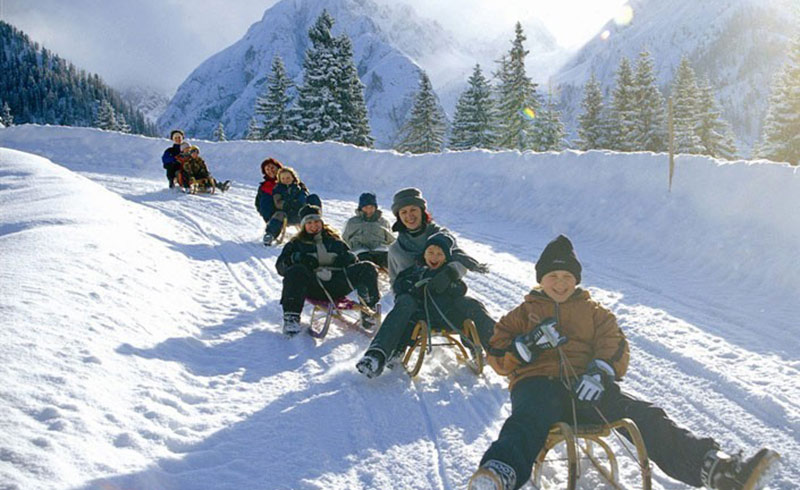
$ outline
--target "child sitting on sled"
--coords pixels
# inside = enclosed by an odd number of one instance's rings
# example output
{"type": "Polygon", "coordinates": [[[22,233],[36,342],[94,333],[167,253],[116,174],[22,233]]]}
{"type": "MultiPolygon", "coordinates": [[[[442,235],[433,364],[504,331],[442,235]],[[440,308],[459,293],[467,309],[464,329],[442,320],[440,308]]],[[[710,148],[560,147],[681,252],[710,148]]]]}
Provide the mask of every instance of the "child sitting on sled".
{"type": "Polygon", "coordinates": [[[382,215],[382,211],[377,208],[377,202],[375,194],[369,192],[361,194],[355,216],[351,217],[347,222],[341,238],[347,243],[360,260],[367,260],[373,262],[383,269],[388,270],[388,248],[395,240],[390,224],[382,215]]]}
{"type": "Polygon", "coordinates": [[[270,246],[283,230],[284,220],[289,224],[299,224],[299,211],[306,204],[309,195],[307,187],[299,178],[295,170],[290,167],[283,167],[277,173],[277,183],[273,190],[273,202],[275,210],[267,225],[263,241],[265,246],[270,246]]]}
{"type": "Polygon", "coordinates": [[[469,481],[469,489],[514,490],[523,486],[529,479],[534,461],[545,443],[551,426],[558,421],[582,424],[600,424],[626,417],[632,419],[640,430],[650,458],[670,477],[692,486],[724,490],[754,489],[757,481],[780,457],[775,452],[763,448],[750,458],[724,453],[712,438],[698,437],[675,424],[662,409],[622,392],[619,385],[628,368],[629,354],[628,343],[613,314],[591,298],[589,292],[577,287],[581,279],[582,267],[568,238],[562,235],[547,244],[535,266],[538,287],[533,289],[521,304],[498,321],[490,345],[488,361],[498,373],[508,377],[511,394],[511,415],[505,422],[497,439],[484,454],[478,470],[469,481]]]}
{"type": "MultiPolygon", "coordinates": [[[[300,316],[306,297],[323,300],[342,298],[355,289],[364,304],[372,310],[380,298],[377,282],[377,270],[371,262],[359,262],[335,231],[323,222],[320,207],[313,205],[306,205],[299,212],[301,231],[286,244],[277,260],[276,267],[277,271],[283,278],[283,288],[281,302],[284,311],[283,322],[283,334],[291,336],[301,331],[300,316]]],[[[377,320],[362,310],[361,315],[361,326],[366,329],[371,329],[377,320]]]]}
{"type": "Polygon", "coordinates": [[[212,177],[204,160],[199,155],[199,147],[192,145],[185,154],[178,155],[181,162],[180,179],[182,187],[189,188],[194,181],[200,183],[202,190],[207,191],[213,187],[215,187],[224,192],[230,188],[230,180],[221,183],[212,177]]]}
{"type": "Polygon", "coordinates": [[[452,257],[454,241],[448,233],[438,232],[429,237],[425,245],[422,258],[424,262],[407,268],[398,275],[393,286],[396,299],[394,307],[386,317],[363,357],[356,364],[358,371],[370,378],[378,376],[382,373],[387,361],[401,355],[408,345],[414,327],[418,321],[425,320],[430,327],[449,328],[459,332],[465,320],[470,319],[475,323],[482,344],[489,341],[495,323],[480,302],[466,295],[467,285],[461,280],[467,272],[466,267],[452,257]]]}

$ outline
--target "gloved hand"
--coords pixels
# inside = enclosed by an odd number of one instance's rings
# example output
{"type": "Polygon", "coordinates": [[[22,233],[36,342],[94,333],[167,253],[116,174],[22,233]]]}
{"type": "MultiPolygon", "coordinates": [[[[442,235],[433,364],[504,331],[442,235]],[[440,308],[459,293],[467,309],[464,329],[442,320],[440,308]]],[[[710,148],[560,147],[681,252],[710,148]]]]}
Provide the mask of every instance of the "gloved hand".
{"type": "Polygon", "coordinates": [[[543,320],[531,331],[516,337],[512,345],[516,355],[522,362],[529,363],[534,361],[542,350],[554,349],[567,342],[567,337],[563,336],[557,329],[557,321],[553,318],[547,318],[543,320]]]}
{"type": "Polygon", "coordinates": [[[577,400],[585,402],[594,403],[600,400],[605,390],[606,383],[614,379],[615,375],[613,367],[605,361],[596,359],[588,363],[586,372],[580,377],[573,389],[577,400]]]}
{"type": "Polygon", "coordinates": [[[444,266],[442,270],[435,275],[433,277],[430,281],[429,286],[434,293],[441,294],[451,285],[451,283],[459,278],[459,272],[455,267],[451,267],[450,264],[444,266]]]}
{"type": "Polygon", "coordinates": [[[310,254],[298,252],[294,252],[291,257],[294,264],[301,264],[306,266],[312,270],[316,269],[319,265],[318,259],[314,256],[310,254]]]}
{"type": "Polygon", "coordinates": [[[484,263],[478,263],[473,270],[473,271],[478,273],[485,274],[489,273],[490,271],[488,264],[484,263]]]}

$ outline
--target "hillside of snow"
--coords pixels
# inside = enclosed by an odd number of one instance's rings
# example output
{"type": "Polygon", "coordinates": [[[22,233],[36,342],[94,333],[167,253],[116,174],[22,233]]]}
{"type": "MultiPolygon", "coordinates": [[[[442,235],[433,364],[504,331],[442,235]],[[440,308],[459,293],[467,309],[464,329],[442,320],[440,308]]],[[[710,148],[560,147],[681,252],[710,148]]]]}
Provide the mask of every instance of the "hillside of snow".
{"type": "MultiPolygon", "coordinates": [[[[672,191],[668,193],[666,155],[601,152],[530,153],[479,151],[412,156],[329,143],[197,142],[215,177],[234,180],[230,193],[198,197],[168,190],[159,159],[167,140],[80,128],[17,126],[0,130],[0,309],[4,320],[0,348],[0,427],[0,488],[87,489],[462,488],[510,411],[505,381],[489,370],[478,378],[446,352],[436,353],[414,382],[399,369],[369,381],[353,368],[370,340],[360,333],[334,327],[322,342],[304,335],[287,341],[280,333],[280,279],[273,266],[279,250],[260,245],[263,223],[253,207],[260,160],[270,155],[296,168],[311,190],[322,195],[326,221],[341,229],[361,191],[373,190],[385,210],[395,189],[411,185],[421,187],[436,220],[457,233],[461,247],[491,267],[491,274],[467,276],[470,293],[485,303],[495,319],[516,305],[535,282],[534,263],[544,245],[559,232],[571,236],[584,267],[583,285],[616,314],[631,344],[631,365],[624,389],[664,407],[679,424],[714,437],[729,451],[769,446],[783,454],[784,466],[769,488],[792,489],[800,479],[800,303],[800,262],[796,259],[800,233],[800,174],[796,168],[759,162],[722,163],[705,157],[678,156],[672,191]]],[[[544,470],[544,489],[564,486],[566,470],[555,463],[544,470]]],[[[637,471],[620,447],[623,481],[634,486],[637,471]]],[[[655,468],[653,489],[685,489],[655,468]]],[[[603,488],[594,472],[586,469],[579,488],[603,488]]],[[[381,300],[386,312],[394,301],[389,294],[381,300]]]]}

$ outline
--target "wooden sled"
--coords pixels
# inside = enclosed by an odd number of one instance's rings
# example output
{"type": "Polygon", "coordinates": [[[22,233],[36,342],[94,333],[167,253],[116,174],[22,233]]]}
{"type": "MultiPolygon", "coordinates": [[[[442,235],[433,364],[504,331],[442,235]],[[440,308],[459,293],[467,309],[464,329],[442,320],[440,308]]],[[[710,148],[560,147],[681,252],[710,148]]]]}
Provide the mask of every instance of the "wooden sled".
{"type": "Polygon", "coordinates": [[[581,451],[608,483],[615,489],[623,490],[619,480],[619,471],[616,457],[605,439],[611,436],[611,431],[623,429],[628,432],[636,449],[638,464],[641,470],[642,490],[651,490],[651,471],[647,451],[639,429],[631,419],[624,418],[606,425],[579,425],[577,432],[568,424],[563,422],[558,422],[551,427],[549,435],[545,445],[538,455],[533,468],[533,472],[530,480],[536,487],[540,488],[541,473],[545,462],[545,458],[550,450],[561,442],[565,443],[567,452],[568,477],[567,490],[575,490],[580,473],[581,451]],[[594,454],[594,444],[603,449],[607,466],[603,465],[601,459],[594,454]]]}
{"type": "Polygon", "coordinates": [[[334,303],[324,300],[319,300],[310,298],[306,298],[307,302],[312,305],[310,324],[308,332],[313,338],[322,339],[327,335],[331,323],[334,318],[346,326],[357,330],[370,336],[380,327],[381,319],[381,309],[379,303],[374,310],[358,302],[356,302],[347,297],[343,297],[334,300],[334,303]],[[377,320],[374,329],[368,330],[363,329],[360,324],[360,314],[362,311],[372,316],[377,320]],[[324,319],[323,326],[319,329],[315,324],[315,316],[320,313],[324,319]],[[355,312],[359,314],[352,318],[344,312],[355,312]]]}
{"type": "Polygon", "coordinates": [[[190,179],[187,192],[190,194],[206,193],[213,194],[216,192],[216,182],[214,178],[209,176],[210,177],[198,179],[192,178],[190,179]]]}
{"type": "Polygon", "coordinates": [[[457,359],[465,364],[476,374],[481,374],[484,366],[483,351],[477,332],[477,328],[472,320],[468,319],[464,321],[462,326],[463,330],[459,333],[448,328],[444,329],[431,329],[429,335],[429,330],[425,321],[418,321],[415,326],[411,338],[412,344],[408,347],[401,361],[412,378],[420,372],[426,353],[430,353],[433,346],[449,346],[456,350],[457,359]],[[443,342],[433,343],[437,338],[445,340],[443,342]]]}

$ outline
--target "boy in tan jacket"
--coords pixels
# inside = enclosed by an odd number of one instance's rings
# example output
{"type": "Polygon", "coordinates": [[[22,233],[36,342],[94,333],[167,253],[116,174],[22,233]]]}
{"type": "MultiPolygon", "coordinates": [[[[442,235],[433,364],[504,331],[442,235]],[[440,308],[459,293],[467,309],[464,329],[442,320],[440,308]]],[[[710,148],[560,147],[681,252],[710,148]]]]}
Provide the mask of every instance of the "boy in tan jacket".
{"type": "Polygon", "coordinates": [[[516,490],[528,480],[536,457],[544,445],[550,428],[556,422],[598,424],[626,417],[631,418],[639,427],[651,459],[669,476],[687,484],[722,490],[755,489],[766,472],[780,458],[774,451],[762,449],[749,459],[723,453],[714,439],[697,437],[674,423],[661,408],[623,393],[618,384],[627,371],[629,356],[628,343],[613,314],[591,298],[587,291],[579,288],[582,268],[568,238],[561,235],[547,245],[536,264],[537,281],[540,285],[527,295],[524,302],[506,315],[496,324],[494,334],[490,341],[489,362],[498,373],[509,378],[512,408],[511,416],[505,421],[498,438],[484,454],[480,467],[470,480],[469,489],[516,490]]]}

